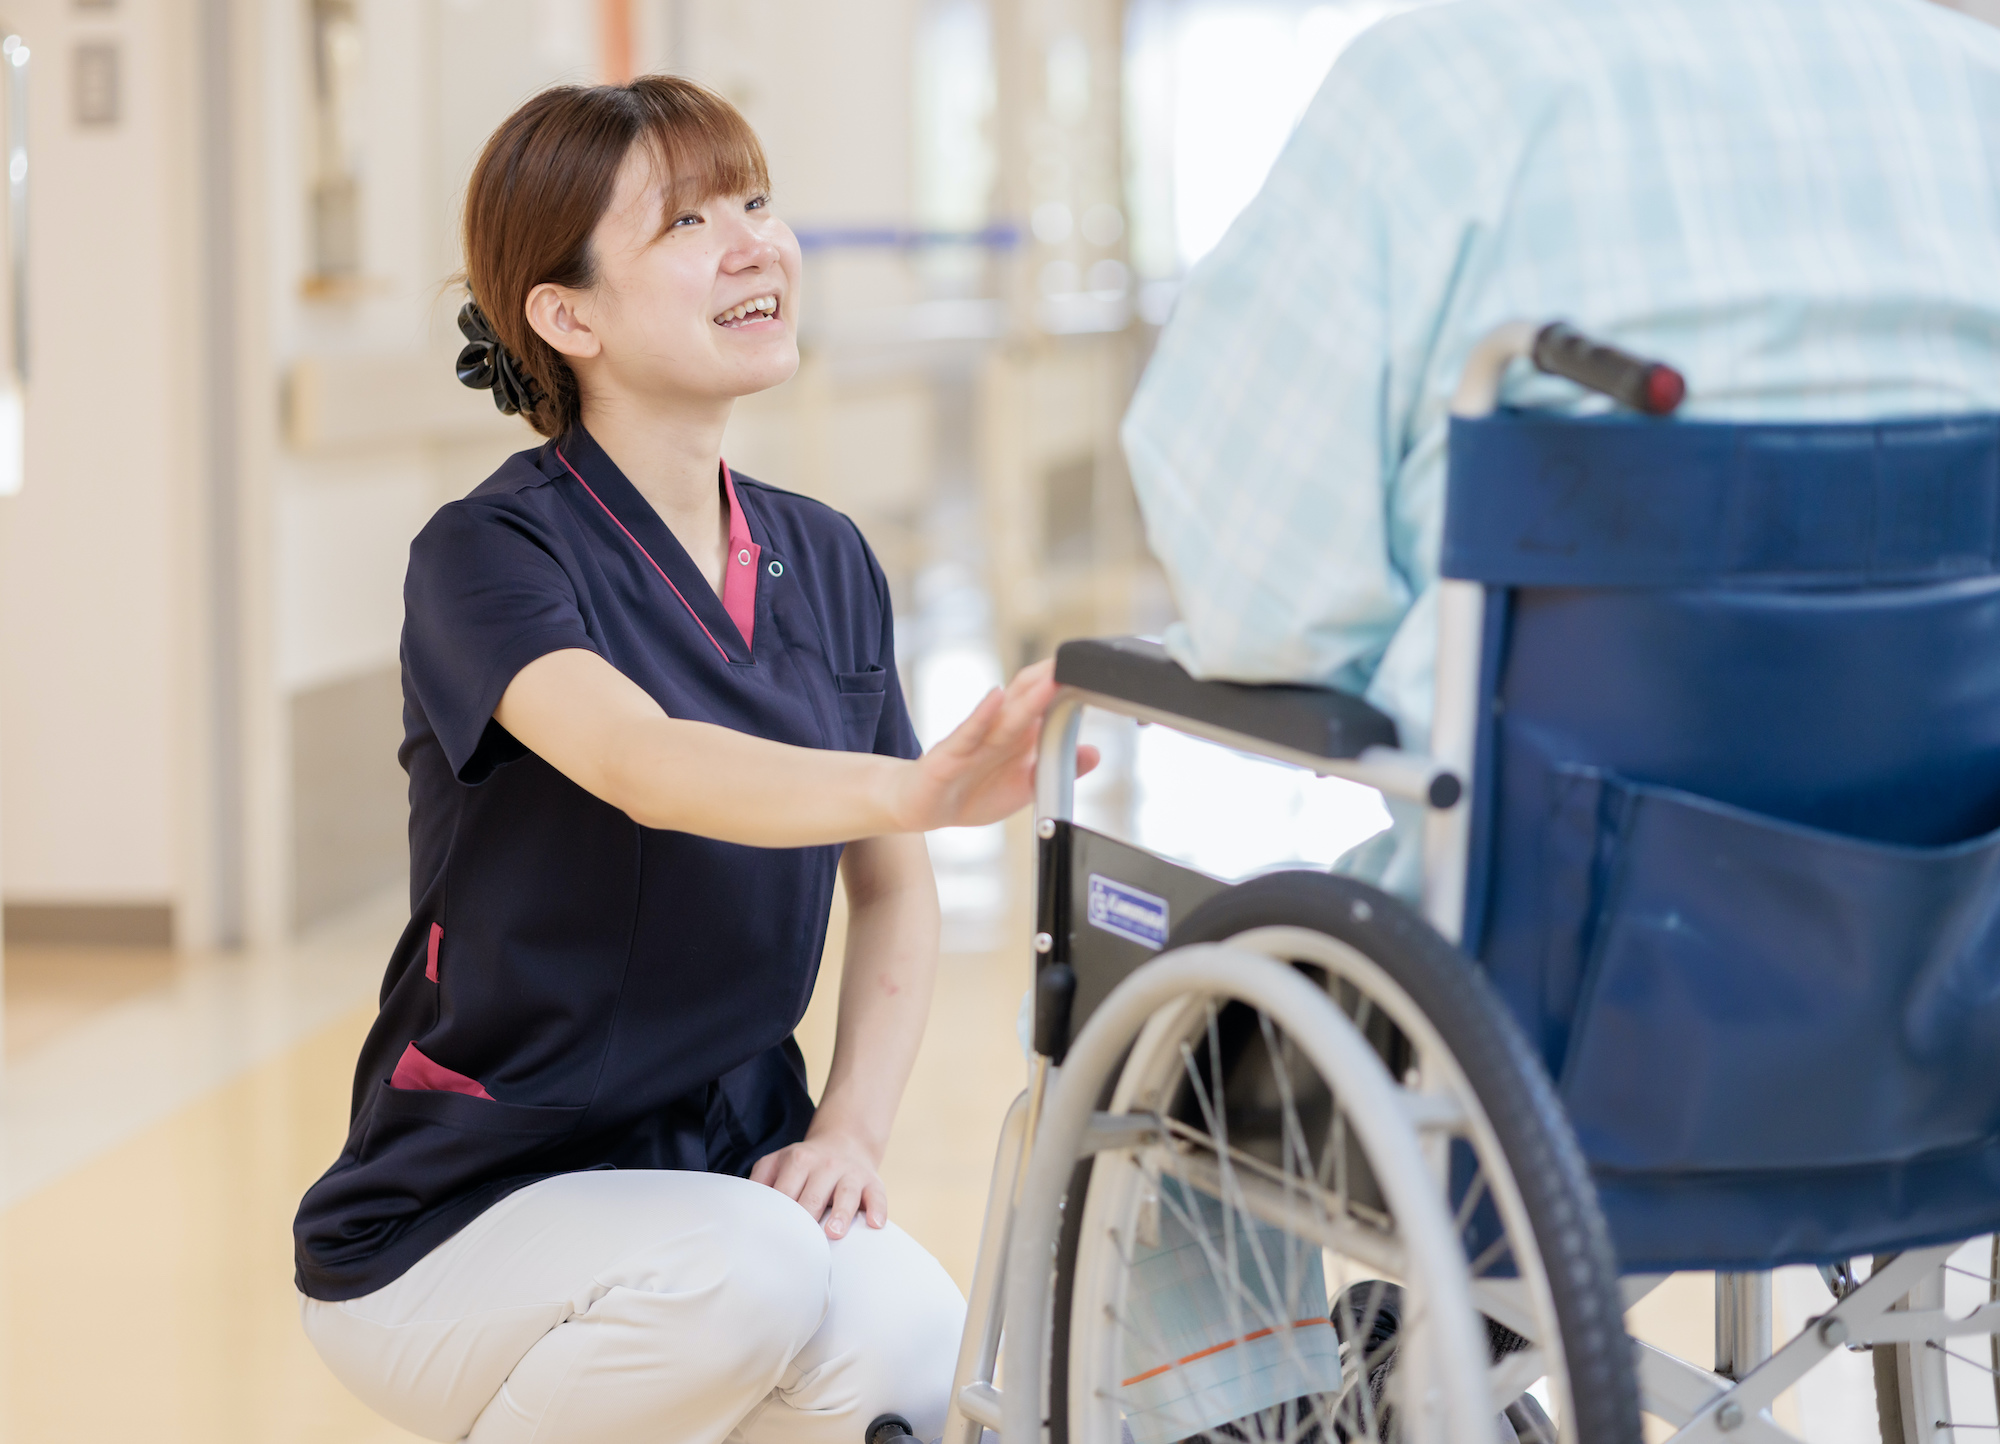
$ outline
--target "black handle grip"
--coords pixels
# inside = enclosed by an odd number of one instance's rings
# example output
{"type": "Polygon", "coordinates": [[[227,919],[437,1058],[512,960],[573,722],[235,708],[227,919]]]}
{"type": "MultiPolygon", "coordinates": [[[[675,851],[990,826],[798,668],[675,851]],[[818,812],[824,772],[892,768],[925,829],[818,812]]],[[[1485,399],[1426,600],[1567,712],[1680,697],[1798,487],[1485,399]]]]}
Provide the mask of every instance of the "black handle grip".
{"type": "Polygon", "coordinates": [[[1565,323],[1557,322],[1543,327],[1537,334],[1531,350],[1532,363],[1543,372],[1561,376],[1607,396],[1632,409],[1651,415],[1668,415],[1678,407],[1687,392],[1684,378],[1670,366],[1637,357],[1589,338],[1565,323]]]}
{"type": "Polygon", "coordinates": [[[1033,1046],[1036,1053],[1060,1062],[1065,1053],[1071,1013],[1077,982],[1075,973],[1068,964],[1058,962],[1045,965],[1038,972],[1035,983],[1033,1046]]]}
{"type": "Polygon", "coordinates": [[[864,1435],[864,1444],[895,1444],[902,1439],[914,1439],[914,1431],[908,1420],[897,1414],[883,1414],[868,1425],[864,1435]]]}

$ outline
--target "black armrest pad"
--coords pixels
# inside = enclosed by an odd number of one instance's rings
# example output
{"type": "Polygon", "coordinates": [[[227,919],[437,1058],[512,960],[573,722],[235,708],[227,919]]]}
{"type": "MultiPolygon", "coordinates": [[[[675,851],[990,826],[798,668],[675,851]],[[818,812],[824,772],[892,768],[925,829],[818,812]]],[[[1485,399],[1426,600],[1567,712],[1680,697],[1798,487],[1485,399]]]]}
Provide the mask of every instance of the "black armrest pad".
{"type": "Polygon", "coordinates": [[[1394,722],[1359,698],[1336,690],[1294,685],[1255,685],[1194,679],[1157,643],[1131,637],[1069,641],[1057,648],[1055,678],[1061,683],[1320,757],[1350,760],[1369,747],[1399,745],[1394,722]]]}

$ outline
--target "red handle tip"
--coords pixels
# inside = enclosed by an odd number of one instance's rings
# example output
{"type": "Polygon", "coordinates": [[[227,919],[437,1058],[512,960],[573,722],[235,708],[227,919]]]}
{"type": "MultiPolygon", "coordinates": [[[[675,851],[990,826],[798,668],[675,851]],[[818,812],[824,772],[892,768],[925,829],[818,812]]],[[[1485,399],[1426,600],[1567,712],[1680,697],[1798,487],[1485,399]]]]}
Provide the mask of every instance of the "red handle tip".
{"type": "Polygon", "coordinates": [[[1679,372],[1665,365],[1656,365],[1650,369],[1645,382],[1645,408],[1648,413],[1656,415],[1671,414],[1680,404],[1686,395],[1686,382],[1679,372]]]}

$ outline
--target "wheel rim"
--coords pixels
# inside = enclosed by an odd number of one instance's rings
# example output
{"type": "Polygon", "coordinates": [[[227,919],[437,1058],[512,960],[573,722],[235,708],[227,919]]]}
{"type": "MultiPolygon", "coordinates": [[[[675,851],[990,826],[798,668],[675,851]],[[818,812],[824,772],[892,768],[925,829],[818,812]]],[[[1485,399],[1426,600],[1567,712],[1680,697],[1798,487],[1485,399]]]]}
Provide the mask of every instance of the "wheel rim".
{"type": "MultiPolygon", "coordinates": [[[[1121,1439],[1121,1424],[1139,1444],[1178,1438],[1383,1441],[1408,1437],[1397,1412],[1427,1389],[1421,1305],[1384,1334],[1410,1270],[1393,1220],[1351,1175],[1353,1130],[1337,1101],[1309,1120],[1302,1089],[1285,1096],[1299,1055],[1282,1023],[1263,1011],[1250,1020],[1278,1106],[1277,1139],[1252,1152],[1229,1129],[1246,1114],[1228,1092],[1245,1084],[1224,1058],[1225,1004],[1212,995],[1183,998],[1151,1015],[1132,1048],[1110,1104],[1114,1113],[1157,1112],[1169,1122],[1165,1141],[1100,1155],[1084,1207],[1076,1269],[1068,1418],[1072,1442],[1121,1439]],[[1175,1279],[1167,1300],[1179,1309],[1179,1331],[1161,1328],[1157,1276],[1164,1267],[1175,1279]],[[1328,1304],[1342,1303],[1344,1330],[1328,1324],[1328,1304]]],[[[1341,1008],[1365,1033],[1377,1014],[1410,1042],[1410,1065],[1396,1085],[1433,1124],[1426,1132],[1430,1168],[1448,1190],[1454,1139],[1471,1155],[1473,1170],[1449,1196],[1461,1240],[1482,1208],[1496,1217],[1503,1250],[1464,1260],[1488,1273],[1476,1296],[1480,1312],[1533,1343],[1501,1358],[1487,1374],[1493,1420],[1540,1378],[1567,1440],[1573,1419],[1554,1306],[1524,1204],[1488,1118],[1442,1038],[1393,979],[1355,949],[1315,931],[1286,927],[1257,929],[1229,939],[1226,946],[1316,968],[1353,995],[1341,1008]],[[1504,1260],[1515,1263],[1515,1277],[1502,1281],[1490,1275],[1504,1260]]],[[[1515,1411],[1517,1430],[1540,1413],[1526,1405],[1515,1411]]]]}
{"type": "Polygon", "coordinates": [[[1494,1382],[1497,1399],[1511,1400],[1544,1380],[1563,1441],[1573,1444],[1575,1413],[1556,1309],[1541,1251],[1516,1179],[1484,1106],[1456,1058],[1428,1017],[1384,969],[1353,947],[1327,935],[1295,926],[1253,929],[1232,939],[1231,944],[1279,959],[1311,963],[1370,997],[1414,1046],[1420,1065],[1434,1070],[1424,1085],[1450,1095],[1458,1102],[1466,1124],[1465,1140],[1472,1149],[1501,1220],[1516,1269],[1516,1281],[1502,1284],[1482,1275],[1474,1259],[1474,1298],[1484,1314],[1534,1342],[1547,1368],[1539,1380],[1522,1374],[1534,1362],[1523,1355],[1494,1382]]]}
{"type": "MultiPolygon", "coordinates": [[[[1885,1444],[1938,1444],[1951,1440],[1991,1439],[2000,1427],[2000,1332],[1983,1339],[1970,1335],[1927,1338],[1913,1343],[1876,1346],[1875,1356],[1879,1419],[1885,1444]]],[[[1898,1309],[1941,1309],[1948,1318],[1962,1318],[1983,1305],[2000,1302],[2000,1235],[1966,1240],[1935,1270],[1919,1281],[1898,1309]]]]}

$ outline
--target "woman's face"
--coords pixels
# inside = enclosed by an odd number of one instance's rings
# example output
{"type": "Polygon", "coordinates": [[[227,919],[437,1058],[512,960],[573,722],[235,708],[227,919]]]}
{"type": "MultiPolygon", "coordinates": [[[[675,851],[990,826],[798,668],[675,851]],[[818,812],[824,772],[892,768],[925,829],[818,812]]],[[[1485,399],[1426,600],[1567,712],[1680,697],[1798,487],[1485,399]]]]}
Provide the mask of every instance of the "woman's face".
{"type": "Polygon", "coordinates": [[[718,196],[663,218],[663,179],[646,149],[635,146],[621,168],[611,202],[592,235],[598,282],[587,292],[564,292],[577,321],[595,338],[594,354],[572,354],[587,400],[613,390],[635,400],[683,398],[718,402],[768,389],[792,377],[799,364],[796,333],[800,272],[799,243],[762,194],[718,196]]]}

